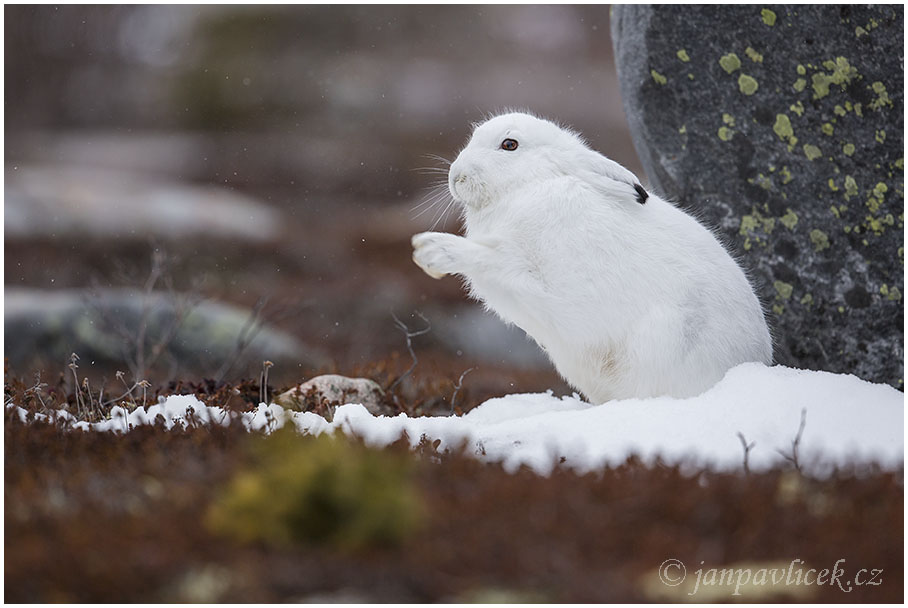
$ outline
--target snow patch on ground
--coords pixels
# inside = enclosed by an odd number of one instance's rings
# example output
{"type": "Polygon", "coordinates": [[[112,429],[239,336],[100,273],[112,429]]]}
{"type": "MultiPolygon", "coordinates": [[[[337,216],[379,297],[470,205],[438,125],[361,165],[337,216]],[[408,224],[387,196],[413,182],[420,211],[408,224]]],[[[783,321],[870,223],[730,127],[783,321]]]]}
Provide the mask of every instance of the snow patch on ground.
{"type": "MultiPolygon", "coordinates": [[[[904,394],[888,386],[869,383],[852,376],[752,363],[730,370],[723,380],[701,396],[685,399],[668,398],[628,399],[594,406],[576,397],[557,397],[551,394],[516,394],[488,400],[462,417],[374,417],[360,404],[338,406],[330,423],[314,413],[285,410],[274,404],[261,404],[256,410],[237,415],[249,431],[270,432],[290,422],[301,432],[315,434],[339,431],[360,437],[371,446],[389,445],[405,432],[413,446],[423,437],[441,440],[440,450],[466,443],[469,450],[484,459],[503,462],[510,470],[525,464],[545,475],[558,461],[582,471],[620,463],[633,453],[650,463],[658,460],[734,471],[743,467],[744,453],[739,433],[753,446],[748,460],[751,470],[765,469],[784,462],[799,431],[803,409],[807,417],[799,444],[799,462],[817,473],[832,466],[876,462],[887,468],[902,467],[904,456],[904,394]]],[[[66,411],[57,414],[78,429],[123,432],[130,427],[152,423],[160,414],[166,427],[228,423],[230,414],[221,408],[205,406],[192,395],[170,396],[155,405],[129,413],[115,406],[110,419],[98,423],[76,422],[66,411]]]]}

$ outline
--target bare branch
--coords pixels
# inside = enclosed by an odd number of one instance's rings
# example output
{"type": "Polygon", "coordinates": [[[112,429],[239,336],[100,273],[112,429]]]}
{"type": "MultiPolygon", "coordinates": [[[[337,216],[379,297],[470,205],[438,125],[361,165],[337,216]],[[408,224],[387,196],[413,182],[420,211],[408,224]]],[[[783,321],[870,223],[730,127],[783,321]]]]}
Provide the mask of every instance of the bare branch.
{"type": "Polygon", "coordinates": [[[143,388],[143,410],[147,410],[147,405],[146,401],[147,393],[147,389],[152,386],[148,381],[144,379],[137,383],[137,384],[143,388]]]}
{"type": "Polygon", "coordinates": [[[76,353],[72,353],[70,357],[71,361],[68,367],[72,370],[74,381],[74,389],[78,410],[79,418],[82,418],[84,409],[80,386],[78,380],[78,376],[76,370],[79,368],[76,362],[80,359],[76,353]]]}
{"type": "Polygon", "coordinates": [[[745,474],[748,475],[750,474],[749,463],[749,454],[751,450],[755,445],[755,441],[748,444],[744,436],[741,432],[738,432],[737,435],[741,442],[742,446],[744,450],[744,459],[743,463],[745,474]]]}
{"type": "Polygon", "coordinates": [[[462,383],[465,376],[476,368],[472,367],[463,372],[454,387],[454,392],[451,399],[451,406],[450,411],[451,415],[455,415],[455,401],[457,397],[458,393],[462,387],[462,383]]]}
{"type": "Polygon", "coordinates": [[[272,361],[266,359],[263,363],[263,370],[260,379],[260,403],[268,404],[268,370],[274,365],[272,361]]]}
{"type": "Polygon", "coordinates": [[[239,359],[245,350],[263,328],[263,324],[260,322],[262,311],[268,301],[268,297],[262,296],[257,301],[251,311],[246,323],[237,336],[234,349],[218,371],[215,378],[215,384],[218,385],[239,359]]]}
{"type": "Polygon", "coordinates": [[[133,391],[140,386],[140,382],[136,382],[131,386],[128,385],[125,380],[125,374],[121,371],[117,371],[116,376],[124,385],[127,391],[117,397],[101,403],[101,407],[117,403],[118,402],[127,397],[131,397],[133,391]]]}
{"type": "Polygon", "coordinates": [[[25,390],[24,394],[34,393],[41,405],[43,413],[48,413],[48,409],[43,399],[41,394],[48,384],[41,382],[41,374],[40,370],[35,373],[35,384],[30,388],[25,390]]]}
{"type": "Polygon", "coordinates": [[[792,442],[791,453],[790,455],[778,450],[777,451],[783,458],[792,463],[797,471],[801,473],[801,468],[799,458],[799,447],[806,424],[806,408],[802,408],[800,425],[797,434],[792,442]]]}
{"type": "Polygon", "coordinates": [[[392,310],[391,314],[397,327],[404,333],[406,341],[406,345],[412,360],[411,366],[400,376],[391,385],[388,390],[390,393],[404,379],[412,373],[418,363],[418,359],[412,347],[412,338],[428,333],[431,329],[431,325],[427,318],[419,311],[415,311],[415,314],[421,318],[426,324],[425,328],[415,331],[411,331],[396,315],[392,310]]]}
{"type": "Polygon", "coordinates": [[[149,316],[151,312],[151,297],[156,284],[166,269],[166,255],[162,250],[155,248],[152,254],[151,268],[143,288],[142,307],[138,327],[134,339],[136,358],[136,367],[133,371],[135,378],[143,377],[147,369],[145,349],[145,340],[148,327],[149,316]]]}
{"type": "MultiPolygon", "coordinates": [[[[121,316],[113,312],[104,303],[105,299],[102,294],[97,279],[93,278],[89,294],[88,303],[111,330],[121,338],[124,344],[123,354],[134,380],[138,382],[147,375],[148,370],[154,367],[160,357],[167,353],[167,347],[175,337],[184,321],[201,300],[200,292],[194,287],[187,293],[182,295],[175,292],[171,278],[168,273],[172,260],[162,249],[154,248],[151,258],[151,267],[139,293],[141,299],[137,322],[134,327],[129,327],[121,316]],[[162,282],[167,289],[173,309],[173,313],[166,327],[162,328],[154,344],[147,344],[155,305],[159,300],[156,296],[155,288],[162,282]]],[[[133,282],[122,272],[124,281],[128,283],[133,282]]]]}

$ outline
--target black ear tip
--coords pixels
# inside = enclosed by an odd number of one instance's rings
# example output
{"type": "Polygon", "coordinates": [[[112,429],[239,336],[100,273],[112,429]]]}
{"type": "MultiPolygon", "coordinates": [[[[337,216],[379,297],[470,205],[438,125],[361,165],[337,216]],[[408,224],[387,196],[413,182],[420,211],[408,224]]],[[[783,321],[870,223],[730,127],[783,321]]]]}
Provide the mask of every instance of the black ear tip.
{"type": "Polygon", "coordinates": [[[639,184],[634,184],[634,188],[637,193],[637,202],[644,205],[649,196],[645,189],[639,184]]]}

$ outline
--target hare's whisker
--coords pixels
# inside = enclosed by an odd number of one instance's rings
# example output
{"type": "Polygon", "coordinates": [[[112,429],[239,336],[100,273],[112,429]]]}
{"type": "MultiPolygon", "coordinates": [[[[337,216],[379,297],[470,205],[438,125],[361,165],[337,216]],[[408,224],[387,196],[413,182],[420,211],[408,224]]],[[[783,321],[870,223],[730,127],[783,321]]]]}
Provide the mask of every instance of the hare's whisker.
{"type": "Polygon", "coordinates": [[[414,207],[411,211],[416,211],[421,208],[423,208],[411,218],[416,219],[424,214],[428,211],[432,210],[444,202],[447,195],[443,190],[414,207]]]}

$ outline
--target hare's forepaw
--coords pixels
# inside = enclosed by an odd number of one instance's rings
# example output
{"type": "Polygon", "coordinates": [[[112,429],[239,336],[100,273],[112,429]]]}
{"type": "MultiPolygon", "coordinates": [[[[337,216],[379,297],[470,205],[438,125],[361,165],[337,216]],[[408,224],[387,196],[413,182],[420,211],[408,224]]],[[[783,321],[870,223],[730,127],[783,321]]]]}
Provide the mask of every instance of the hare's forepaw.
{"type": "Polygon", "coordinates": [[[447,233],[425,232],[413,236],[411,240],[413,248],[413,260],[425,273],[434,278],[439,279],[448,274],[454,274],[461,270],[458,266],[459,254],[462,237],[447,233]]]}

